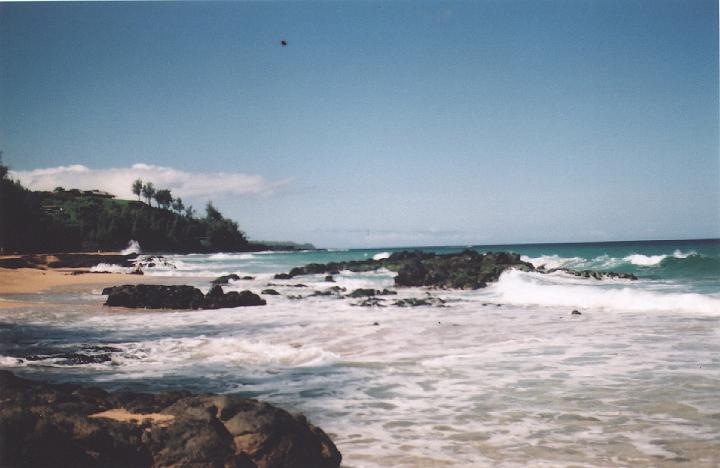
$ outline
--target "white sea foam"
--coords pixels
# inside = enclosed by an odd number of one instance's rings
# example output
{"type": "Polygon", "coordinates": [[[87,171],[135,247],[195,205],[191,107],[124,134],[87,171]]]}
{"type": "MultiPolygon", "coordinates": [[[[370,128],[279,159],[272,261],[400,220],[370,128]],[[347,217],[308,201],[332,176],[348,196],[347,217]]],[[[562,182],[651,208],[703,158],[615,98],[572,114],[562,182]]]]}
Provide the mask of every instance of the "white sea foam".
{"type": "Polygon", "coordinates": [[[571,257],[569,258],[560,256],[555,254],[556,255],[544,255],[537,257],[521,256],[521,260],[532,264],[536,267],[544,266],[546,269],[567,268],[576,267],[586,262],[586,259],[579,257],[571,257]]]}
{"type": "Polygon", "coordinates": [[[507,304],[553,306],[606,309],[618,311],[670,311],[711,314],[716,315],[720,314],[720,299],[711,296],[691,293],[670,293],[641,289],[626,282],[616,282],[604,281],[600,284],[561,275],[547,275],[510,270],[503,273],[499,281],[490,288],[500,301],[507,304]]]}
{"type": "Polygon", "coordinates": [[[135,240],[130,240],[126,248],[121,251],[122,256],[123,255],[127,255],[135,253],[138,254],[141,252],[141,248],[139,242],[135,240]]]}
{"type": "Polygon", "coordinates": [[[305,346],[299,343],[274,343],[237,337],[212,337],[200,335],[191,337],[171,338],[122,344],[116,345],[124,350],[121,357],[116,360],[115,365],[136,367],[137,366],[149,367],[164,371],[167,366],[193,364],[191,365],[220,363],[233,366],[260,368],[268,366],[301,367],[332,363],[338,356],[317,346],[305,346]]]}
{"type": "Polygon", "coordinates": [[[0,355],[0,367],[23,367],[26,363],[21,359],[14,357],[8,356],[4,356],[0,355]]]}
{"type": "Polygon", "coordinates": [[[654,266],[659,264],[663,260],[668,256],[666,255],[649,255],[651,256],[640,254],[634,254],[624,257],[624,261],[640,266],[654,266]]]}
{"type": "Polygon", "coordinates": [[[382,253],[375,254],[372,258],[377,261],[377,260],[381,260],[389,258],[391,254],[389,253],[391,252],[380,252],[382,253]]]}
{"type": "Polygon", "coordinates": [[[213,254],[208,257],[209,260],[246,260],[253,259],[255,255],[248,253],[224,253],[220,252],[222,253],[217,253],[213,254]]]}
{"type": "MultiPolygon", "coordinates": [[[[671,256],[665,254],[653,255],[647,255],[635,253],[620,258],[612,257],[606,254],[589,259],[581,257],[563,257],[556,254],[550,255],[543,255],[536,257],[532,257],[525,255],[521,256],[521,260],[531,263],[536,267],[544,266],[546,269],[567,268],[588,268],[607,269],[616,267],[620,265],[629,263],[636,266],[649,267],[653,267],[659,265],[662,261],[671,256]]],[[[693,251],[685,253],[677,249],[672,255],[672,257],[683,259],[697,254],[693,251]]]]}
{"type": "Polygon", "coordinates": [[[693,255],[697,255],[697,252],[693,251],[692,251],[685,253],[681,251],[678,249],[676,249],[673,254],[673,257],[678,258],[686,258],[693,255]]]}
{"type": "Polygon", "coordinates": [[[101,263],[90,268],[90,272],[98,272],[119,273],[130,273],[135,269],[132,267],[124,267],[119,265],[113,264],[101,263]]]}

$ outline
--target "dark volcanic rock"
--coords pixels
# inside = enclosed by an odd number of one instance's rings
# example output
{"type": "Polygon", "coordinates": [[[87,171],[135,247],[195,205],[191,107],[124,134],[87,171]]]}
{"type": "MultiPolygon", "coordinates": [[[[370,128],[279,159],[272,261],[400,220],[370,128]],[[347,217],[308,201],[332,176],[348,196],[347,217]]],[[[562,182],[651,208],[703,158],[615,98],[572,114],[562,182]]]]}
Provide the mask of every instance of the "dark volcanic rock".
{"type": "Polygon", "coordinates": [[[385,307],[384,303],[385,299],[372,296],[373,297],[368,297],[362,301],[352,304],[352,305],[364,307],[385,307]]]}
{"type": "Polygon", "coordinates": [[[150,285],[139,284],[141,285],[126,285],[106,288],[102,291],[102,295],[109,295],[104,305],[134,308],[169,309],[211,309],[264,305],[267,303],[257,295],[249,291],[223,293],[221,286],[215,285],[204,297],[200,290],[191,286],[183,285],[178,286],[150,285]]]}
{"type": "Polygon", "coordinates": [[[398,292],[386,289],[380,290],[360,288],[361,289],[356,289],[350,293],[347,297],[354,298],[365,297],[369,297],[377,295],[396,295],[398,292]]]}
{"type": "MultiPolygon", "coordinates": [[[[339,262],[324,264],[311,264],[291,269],[289,273],[282,273],[274,276],[279,279],[289,279],[300,275],[317,274],[333,274],[342,270],[357,272],[373,271],[382,268],[397,272],[394,283],[398,286],[419,286],[460,289],[475,289],[485,287],[487,283],[497,281],[502,273],[510,268],[526,271],[535,271],[546,273],[545,269],[537,269],[530,263],[522,261],[519,254],[507,252],[490,252],[482,254],[469,249],[459,253],[441,255],[416,251],[407,251],[395,252],[386,259],[339,262]]],[[[621,273],[565,270],[569,273],[588,278],[604,279],[609,278],[638,279],[633,275],[621,273]]]]}
{"type": "Polygon", "coordinates": [[[162,393],[154,395],[128,392],[108,393],[100,389],[67,384],[55,385],[21,379],[6,371],[0,371],[0,399],[4,402],[0,409],[0,466],[17,467],[153,467],[168,466],[199,467],[274,467],[322,468],[339,467],[342,456],[324,431],[308,423],[303,415],[294,415],[263,402],[234,395],[191,395],[185,392],[162,393]],[[121,420],[107,410],[122,410],[128,418],[121,420]]]}
{"type": "Polygon", "coordinates": [[[261,291],[261,294],[266,295],[279,295],[281,294],[277,291],[273,289],[265,289],[261,291]]]}
{"type": "Polygon", "coordinates": [[[393,303],[393,305],[401,307],[433,306],[440,307],[445,307],[445,300],[437,297],[429,297],[423,298],[407,298],[398,300],[393,303]]]}
{"type": "Polygon", "coordinates": [[[111,361],[114,354],[122,352],[119,348],[108,346],[83,345],[76,349],[58,348],[32,348],[24,352],[22,350],[18,353],[11,352],[12,356],[17,358],[22,362],[23,360],[32,362],[45,361],[51,362],[54,365],[78,365],[102,363],[111,361]]]}
{"type": "Polygon", "coordinates": [[[215,285],[208,293],[205,297],[202,308],[207,309],[231,308],[236,307],[266,305],[266,301],[255,294],[248,290],[241,291],[240,293],[233,291],[224,294],[220,285],[215,285]]]}
{"type": "Polygon", "coordinates": [[[393,253],[387,259],[340,262],[325,264],[314,264],[293,268],[289,273],[276,275],[276,278],[288,279],[297,276],[311,274],[323,274],[346,270],[357,272],[363,272],[386,268],[397,273],[395,284],[399,286],[428,286],[449,288],[472,289],[484,287],[488,281],[496,281],[502,272],[509,268],[517,268],[527,271],[535,271],[531,264],[521,261],[518,254],[504,252],[481,254],[471,249],[457,254],[440,255],[418,251],[405,251],[393,253]]]}
{"type": "Polygon", "coordinates": [[[578,277],[587,278],[592,278],[597,280],[612,279],[619,279],[636,280],[638,279],[634,274],[628,273],[611,272],[588,270],[575,270],[562,268],[560,269],[552,269],[547,271],[548,274],[557,271],[561,271],[578,277]]]}
{"type": "Polygon", "coordinates": [[[230,280],[235,281],[240,280],[240,277],[236,274],[232,274],[228,275],[224,275],[219,277],[212,281],[212,285],[217,285],[228,284],[230,280]]]}
{"type": "Polygon", "coordinates": [[[145,308],[158,309],[162,308],[177,309],[198,309],[203,307],[204,297],[201,291],[193,286],[181,285],[171,286],[138,284],[140,285],[125,285],[107,288],[102,291],[102,295],[109,295],[104,305],[111,306],[119,306],[133,308],[145,308]]]}
{"type": "Polygon", "coordinates": [[[412,256],[407,254],[402,257],[403,263],[395,279],[395,284],[399,286],[428,286],[461,289],[475,289],[485,287],[487,282],[496,281],[504,270],[514,268],[526,271],[534,271],[533,266],[529,263],[523,262],[518,254],[503,252],[491,252],[484,254],[471,250],[466,250],[458,254],[440,255],[430,256],[426,254],[412,256]]]}

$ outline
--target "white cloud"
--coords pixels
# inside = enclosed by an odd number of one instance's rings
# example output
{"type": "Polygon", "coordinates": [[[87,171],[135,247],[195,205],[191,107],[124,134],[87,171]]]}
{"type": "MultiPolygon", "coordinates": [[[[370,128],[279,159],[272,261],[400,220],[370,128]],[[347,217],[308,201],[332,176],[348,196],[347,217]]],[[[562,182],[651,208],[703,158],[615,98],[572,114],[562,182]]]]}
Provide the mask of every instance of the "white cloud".
{"type": "Polygon", "coordinates": [[[83,190],[99,189],[113,194],[120,198],[134,198],[131,189],[132,182],[137,179],[141,179],[145,182],[152,182],[156,188],[168,188],[176,196],[191,198],[230,195],[236,196],[258,194],[262,195],[271,193],[277,186],[284,185],[287,181],[270,182],[258,175],[230,172],[187,172],[170,167],[158,166],[139,163],[127,168],[91,169],[82,165],[74,165],[35,169],[27,171],[10,171],[11,177],[19,180],[24,186],[34,190],[52,190],[56,187],[61,186],[67,189],[76,188],[83,190]]]}

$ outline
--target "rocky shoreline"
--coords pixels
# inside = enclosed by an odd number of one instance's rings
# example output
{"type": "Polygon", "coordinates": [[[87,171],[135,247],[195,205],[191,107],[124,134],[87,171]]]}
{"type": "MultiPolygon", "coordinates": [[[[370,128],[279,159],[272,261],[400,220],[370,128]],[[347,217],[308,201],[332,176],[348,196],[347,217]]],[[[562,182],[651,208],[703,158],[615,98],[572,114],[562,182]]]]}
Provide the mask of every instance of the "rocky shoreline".
{"type": "Polygon", "coordinates": [[[52,384],[20,378],[8,371],[0,371],[0,466],[25,467],[65,466],[70,467],[151,467],[170,466],[266,468],[292,467],[323,468],[339,467],[342,457],[331,439],[319,428],[309,423],[303,415],[294,415],[264,402],[235,395],[194,395],[188,392],[169,392],[154,394],[127,392],[107,392],[102,389],[71,384],[52,384]]]}
{"type": "MultiPolygon", "coordinates": [[[[280,273],[273,276],[277,280],[288,280],[305,275],[325,275],[325,282],[334,283],[333,276],[344,270],[355,272],[375,271],[383,268],[397,273],[394,279],[395,287],[428,287],[442,289],[455,289],[472,290],[486,287],[488,283],[498,281],[502,273],[509,269],[548,274],[560,271],[577,277],[596,280],[615,279],[638,280],[633,274],[584,270],[580,271],[568,269],[546,269],[522,260],[519,254],[508,252],[490,252],[482,254],[468,249],[458,253],[442,255],[418,251],[403,251],[394,253],[386,258],[321,264],[313,263],[293,268],[287,273],[280,273]]],[[[185,285],[127,285],[105,288],[101,293],[108,296],[105,305],[135,308],[164,309],[211,309],[266,305],[266,301],[250,290],[224,292],[221,286],[243,279],[255,279],[251,276],[241,277],[235,273],[214,278],[210,291],[205,295],[197,288],[185,285]]],[[[383,299],[374,296],[398,294],[388,290],[380,291],[357,289],[345,297],[365,299],[354,305],[369,306],[382,306],[383,299]]],[[[422,305],[443,305],[442,300],[409,301],[401,300],[395,304],[404,307],[422,305]]],[[[336,287],[323,291],[315,291],[314,295],[327,295],[342,296],[341,288],[336,287]]],[[[261,294],[278,295],[277,290],[265,289],[261,294]]],[[[304,296],[290,295],[290,299],[299,299],[304,296]]],[[[163,261],[162,257],[156,257],[155,261],[163,261]]],[[[303,283],[295,287],[306,287],[303,283]]],[[[273,282],[266,286],[275,286],[273,282]]]]}
{"type": "Polygon", "coordinates": [[[612,278],[619,279],[637,280],[636,275],[612,272],[580,271],[565,269],[547,270],[543,267],[535,268],[531,263],[523,261],[519,254],[508,252],[490,252],[483,254],[468,249],[458,253],[444,255],[417,251],[402,251],[391,254],[388,258],[321,264],[310,264],[292,269],[288,272],[275,275],[275,279],[290,279],[300,276],[312,274],[322,274],[333,275],[345,270],[356,272],[374,271],[384,268],[397,273],[394,281],[396,286],[420,286],[450,289],[477,289],[485,287],[487,283],[497,281],[503,272],[512,268],[517,270],[544,273],[559,271],[585,278],[604,279],[612,278]]]}

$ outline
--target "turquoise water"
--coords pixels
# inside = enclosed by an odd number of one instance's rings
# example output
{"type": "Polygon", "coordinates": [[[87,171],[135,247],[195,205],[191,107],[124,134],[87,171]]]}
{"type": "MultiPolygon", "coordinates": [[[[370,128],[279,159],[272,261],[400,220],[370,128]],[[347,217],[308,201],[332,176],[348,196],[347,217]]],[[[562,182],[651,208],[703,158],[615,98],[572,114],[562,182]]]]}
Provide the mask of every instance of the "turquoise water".
{"type": "MultiPolygon", "coordinates": [[[[513,250],[537,266],[623,271],[637,274],[639,281],[583,279],[560,272],[549,274],[508,271],[497,282],[475,292],[394,287],[393,272],[341,273],[329,284],[321,274],[276,281],[273,275],[307,263],[363,259],[403,249],[382,249],[167,256],[168,265],[145,269],[153,282],[194,285],[206,291],[215,275],[231,273],[253,276],[224,286],[225,291],[276,289],[281,295],[265,297],[267,306],[203,311],[139,311],[105,307],[99,290],[76,292],[53,290],[33,297],[50,304],[0,309],[0,367],[31,377],[149,391],[172,389],[239,393],[268,400],[291,411],[301,411],[330,434],[343,454],[345,467],[488,466],[515,467],[598,466],[716,466],[720,465],[720,240],[613,243],[474,246],[479,251],[513,250]],[[396,289],[380,307],[361,307],[355,298],[313,295],[330,287],[396,289]],[[67,366],[58,356],[62,353],[93,353],[93,347],[111,347],[105,362],[67,366]],[[430,296],[444,300],[444,307],[399,307],[394,300],[430,296]]],[[[422,249],[441,253],[458,251],[466,247],[432,247],[422,249]]]]}
{"type": "Polygon", "coordinates": [[[177,275],[192,274],[198,272],[217,273],[222,272],[241,271],[249,274],[288,271],[292,268],[310,263],[324,263],[367,259],[386,252],[390,253],[405,250],[419,250],[441,254],[458,252],[469,247],[479,252],[496,251],[509,251],[519,253],[537,266],[544,265],[548,268],[567,268],[632,273],[642,278],[661,280],[673,280],[683,284],[693,291],[707,293],[720,293],[720,239],[703,240],[640,241],[595,243],[528,244],[426,247],[407,247],[368,249],[327,250],[292,252],[267,252],[251,254],[225,254],[174,256],[177,260],[181,260],[184,270],[176,271],[177,275]]]}

